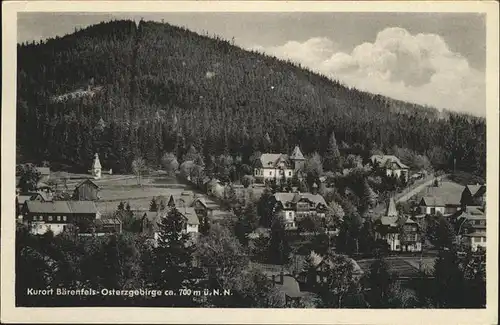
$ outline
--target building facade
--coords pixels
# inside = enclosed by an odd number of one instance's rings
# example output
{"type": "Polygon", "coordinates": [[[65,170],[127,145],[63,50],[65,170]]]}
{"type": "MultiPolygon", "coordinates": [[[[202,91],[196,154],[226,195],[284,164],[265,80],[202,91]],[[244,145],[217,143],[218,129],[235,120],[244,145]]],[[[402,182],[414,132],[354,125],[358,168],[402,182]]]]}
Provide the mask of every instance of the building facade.
{"type": "Polygon", "coordinates": [[[381,239],[387,242],[390,251],[398,252],[402,252],[406,251],[411,252],[420,252],[422,249],[422,243],[420,231],[420,228],[417,222],[406,216],[400,215],[396,208],[395,200],[391,197],[386,212],[380,219],[375,222],[375,239],[381,239]]]}
{"type": "Polygon", "coordinates": [[[285,229],[289,229],[292,230],[297,228],[297,222],[306,217],[311,216],[317,216],[324,219],[327,211],[327,205],[324,199],[320,194],[302,193],[285,193],[275,193],[274,196],[279,212],[279,214],[283,219],[285,223],[285,229]]]}
{"type": "Polygon", "coordinates": [[[297,145],[290,156],[286,154],[282,154],[266,153],[262,154],[257,165],[254,167],[254,176],[257,181],[264,182],[267,180],[274,180],[281,181],[282,178],[289,179],[294,177],[298,171],[302,169],[305,161],[305,159],[299,147],[297,145]]]}
{"type": "Polygon", "coordinates": [[[393,176],[399,178],[403,178],[408,182],[409,176],[409,167],[404,164],[400,161],[398,157],[391,155],[374,155],[370,157],[370,161],[374,167],[375,166],[384,170],[387,176],[393,176]]]}
{"type": "Polygon", "coordinates": [[[73,193],[73,200],[82,201],[95,201],[99,200],[99,186],[97,185],[89,179],[87,179],[77,185],[73,193]]]}
{"type": "Polygon", "coordinates": [[[93,201],[57,201],[49,202],[27,201],[23,208],[23,222],[29,225],[31,233],[38,235],[51,231],[56,235],[66,230],[69,225],[73,225],[80,228],[85,224],[91,223],[101,217],[93,201]]]}

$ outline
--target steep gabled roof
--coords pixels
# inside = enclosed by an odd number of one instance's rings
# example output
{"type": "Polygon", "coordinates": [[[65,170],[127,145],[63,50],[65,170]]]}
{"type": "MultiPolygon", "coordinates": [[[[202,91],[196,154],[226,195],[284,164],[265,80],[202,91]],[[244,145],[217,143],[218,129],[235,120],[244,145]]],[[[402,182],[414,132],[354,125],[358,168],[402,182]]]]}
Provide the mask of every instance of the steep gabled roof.
{"type": "Polygon", "coordinates": [[[186,208],[182,208],[178,210],[186,219],[188,224],[195,225],[199,225],[199,219],[194,209],[195,208],[187,207],[186,208]]]}
{"type": "Polygon", "coordinates": [[[84,180],[77,185],[76,185],[75,189],[77,189],[81,186],[85,184],[89,184],[96,188],[99,188],[99,186],[93,182],[93,181],[89,179],[86,179],[84,180]]]}
{"type": "Polygon", "coordinates": [[[304,193],[294,193],[282,192],[278,192],[274,194],[275,199],[279,202],[285,207],[287,202],[297,203],[299,201],[303,199],[306,199],[312,202],[316,205],[321,204],[325,206],[327,205],[325,200],[324,199],[320,194],[304,193]]]}
{"type": "Polygon", "coordinates": [[[420,204],[423,206],[431,206],[444,207],[445,205],[444,201],[439,197],[430,196],[426,196],[421,198],[420,204]]]}
{"type": "Polygon", "coordinates": [[[393,168],[393,164],[395,164],[401,169],[409,169],[409,167],[402,163],[399,159],[399,158],[393,155],[374,155],[370,157],[370,160],[374,163],[378,163],[381,167],[385,167],[390,169],[393,168]]]}
{"type": "Polygon", "coordinates": [[[299,147],[300,146],[295,146],[294,150],[293,151],[291,156],[290,157],[291,160],[305,160],[305,159],[299,147]]]}
{"type": "Polygon", "coordinates": [[[96,153],[94,157],[94,159],[92,167],[94,169],[100,169],[102,168],[98,155],[98,153],[96,153]]]}
{"type": "Polygon", "coordinates": [[[279,162],[283,161],[286,164],[288,164],[289,160],[288,156],[285,154],[284,154],[265,153],[261,155],[260,160],[261,163],[263,168],[273,168],[278,166],[279,162]]]}
{"type": "Polygon", "coordinates": [[[466,186],[469,190],[472,196],[475,197],[483,195],[486,191],[486,186],[484,185],[477,184],[475,185],[468,185],[466,186]]]}
{"type": "Polygon", "coordinates": [[[395,203],[394,198],[390,198],[389,203],[386,210],[386,214],[385,215],[389,217],[397,217],[399,214],[396,208],[396,204],[395,203]]]}

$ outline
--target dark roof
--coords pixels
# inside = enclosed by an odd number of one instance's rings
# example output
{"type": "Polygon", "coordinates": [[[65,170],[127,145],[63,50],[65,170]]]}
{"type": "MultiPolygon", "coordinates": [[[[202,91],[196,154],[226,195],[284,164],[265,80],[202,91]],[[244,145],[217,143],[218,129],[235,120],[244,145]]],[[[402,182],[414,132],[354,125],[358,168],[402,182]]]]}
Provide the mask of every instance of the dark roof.
{"type": "Polygon", "coordinates": [[[445,205],[445,204],[442,198],[433,196],[425,196],[424,198],[423,196],[420,202],[421,205],[429,206],[433,206],[444,207],[445,205]]]}
{"type": "Polygon", "coordinates": [[[97,209],[95,203],[92,201],[57,201],[49,202],[27,201],[27,207],[29,212],[34,213],[48,213],[87,214],[97,213],[97,209]]]}
{"type": "Polygon", "coordinates": [[[31,193],[21,193],[17,196],[18,202],[19,204],[23,204],[27,201],[31,201],[36,199],[37,196],[41,196],[45,201],[45,198],[39,193],[33,192],[29,192],[31,193]]]}
{"type": "Polygon", "coordinates": [[[284,207],[287,202],[294,202],[294,203],[298,202],[298,200],[306,199],[312,202],[316,205],[321,204],[325,206],[327,205],[325,199],[320,194],[304,193],[295,193],[279,192],[274,194],[275,199],[279,202],[280,202],[284,207]]]}
{"type": "Polygon", "coordinates": [[[393,164],[395,164],[401,169],[409,169],[409,167],[402,163],[399,159],[399,158],[393,155],[374,155],[370,157],[370,159],[373,163],[377,162],[380,166],[383,166],[387,168],[392,168],[393,164]]]}
{"type": "Polygon", "coordinates": [[[99,188],[99,186],[93,182],[93,181],[89,179],[86,179],[84,180],[77,185],[76,185],[75,189],[77,189],[81,186],[88,183],[89,184],[95,187],[95,188],[99,188]]]}
{"type": "Polygon", "coordinates": [[[263,168],[270,168],[268,167],[274,168],[278,167],[280,162],[284,162],[286,164],[290,163],[289,162],[289,157],[285,154],[281,154],[265,153],[261,155],[260,160],[261,163],[263,168]]]}
{"type": "Polygon", "coordinates": [[[486,191],[486,186],[484,185],[477,184],[475,185],[468,185],[466,186],[469,190],[471,192],[472,196],[479,196],[483,195],[486,191]]]}

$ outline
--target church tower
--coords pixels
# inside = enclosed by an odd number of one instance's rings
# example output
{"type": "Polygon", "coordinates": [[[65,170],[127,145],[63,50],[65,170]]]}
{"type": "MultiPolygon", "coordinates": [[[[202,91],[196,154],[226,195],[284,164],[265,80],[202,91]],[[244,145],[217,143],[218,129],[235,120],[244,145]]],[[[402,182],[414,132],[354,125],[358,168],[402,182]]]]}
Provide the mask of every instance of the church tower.
{"type": "Polygon", "coordinates": [[[101,177],[101,172],[102,168],[101,164],[99,160],[98,153],[95,153],[95,155],[92,167],[92,174],[95,180],[96,179],[100,179],[101,177]]]}
{"type": "Polygon", "coordinates": [[[304,163],[305,163],[305,159],[299,147],[300,146],[295,146],[295,147],[290,158],[290,159],[294,165],[295,172],[296,171],[303,169],[304,163]]]}

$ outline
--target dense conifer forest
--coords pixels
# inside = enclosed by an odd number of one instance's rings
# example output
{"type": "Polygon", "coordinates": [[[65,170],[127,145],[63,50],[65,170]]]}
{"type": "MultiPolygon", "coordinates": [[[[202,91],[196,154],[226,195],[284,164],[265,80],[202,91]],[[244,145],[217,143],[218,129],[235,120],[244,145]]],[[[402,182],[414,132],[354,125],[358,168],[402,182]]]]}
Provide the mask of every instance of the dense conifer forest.
{"type": "Polygon", "coordinates": [[[99,152],[103,166],[117,172],[130,172],[135,157],[142,156],[150,167],[157,168],[165,152],[174,152],[180,162],[192,145],[208,160],[211,155],[229,154],[241,156],[244,162],[250,164],[250,157],[257,151],[289,152],[298,143],[305,154],[326,153],[330,136],[333,130],[341,151],[354,151],[365,158],[374,150],[390,154],[400,147],[428,157],[434,166],[443,169],[457,169],[482,175],[485,171],[485,119],[448,112],[442,113],[434,109],[406,103],[359,91],[290,63],[255,52],[246,51],[225,40],[199,35],[185,29],[158,22],[138,22],[121,20],[98,24],[65,36],[36,43],[18,44],[17,115],[17,162],[34,162],[51,161],[52,167],[85,172],[90,166],[94,152],[99,152]]]}

